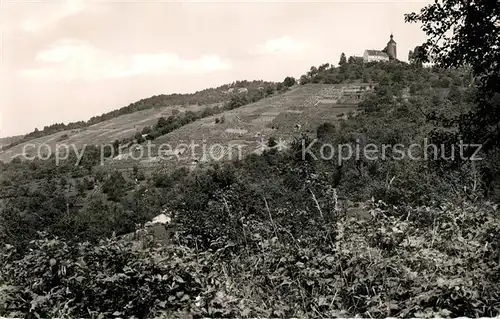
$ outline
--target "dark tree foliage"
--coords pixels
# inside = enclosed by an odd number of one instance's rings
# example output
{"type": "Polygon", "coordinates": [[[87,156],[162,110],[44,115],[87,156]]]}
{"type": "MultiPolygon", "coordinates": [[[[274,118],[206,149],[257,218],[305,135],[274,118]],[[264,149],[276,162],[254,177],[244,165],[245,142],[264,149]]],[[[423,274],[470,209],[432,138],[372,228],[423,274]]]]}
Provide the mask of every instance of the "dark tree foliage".
{"type": "Polygon", "coordinates": [[[347,59],[345,53],[342,52],[339,63],[340,66],[345,65],[347,63],[347,59]]]}
{"type": "Polygon", "coordinates": [[[495,86],[500,85],[498,81],[500,74],[499,62],[500,58],[500,6],[497,1],[493,0],[461,1],[457,0],[436,1],[436,2],[423,8],[419,13],[410,13],[405,16],[406,22],[419,22],[423,24],[422,29],[428,35],[428,40],[422,45],[423,53],[427,57],[431,56],[440,65],[447,67],[471,66],[476,76],[484,76],[483,80],[485,84],[495,86]]]}
{"type": "Polygon", "coordinates": [[[423,61],[425,57],[425,52],[421,46],[416,46],[414,49],[409,51],[408,60],[410,63],[419,65],[421,66],[423,61]]]}
{"type": "Polygon", "coordinates": [[[303,85],[309,83],[310,79],[305,75],[303,75],[301,76],[299,81],[300,85],[303,85]]]}
{"type": "Polygon", "coordinates": [[[103,184],[103,192],[106,193],[111,201],[118,202],[124,194],[127,188],[127,182],[121,172],[115,171],[107,178],[103,184]]]}
{"type": "Polygon", "coordinates": [[[478,85],[478,93],[476,98],[477,108],[457,119],[464,138],[477,143],[481,142],[488,148],[497,146],[500,139],[500,20],[500,6],[497,0],[484,0],[470,1],[446,0],[436,2],[423,8],[419,13],[412,13],[405,15],[406,22],[417,22],[422,23],[422,28],[429,38],[421,47],[418,59],[425,62],[431,59],[442,67],[470,67],[478,85]]]}
{"type": "Polygon", "coordinates": [[[320,65],[318,68],[318,72],[323,72],[329,68],[330,68],[330,64],[328,63],[327,63],[320,65]]]}
{"type": "Polygon", "coordinates": [[[294,77],[291,77],[289,76],[284,79],[283,84],[286,87],[290,87],[294,85],[295,85],[296,81],[294,77]]]}
{"type": "Polygon", "coordinates": [[[267,144],[268,147],[273,147],[277,145],[277,142],[275,137],[271,136],[272,137],[269,137],[267,144]]]}
{"type": "Polygon", "coordinates": [[[323,139],[326,140],[331,137],[335,134],[336,130],[335,126],[331,123],[327,122],[325,122],[318,127],[316,131],[316,135],[318,139],[323,140],[323,139]]]}

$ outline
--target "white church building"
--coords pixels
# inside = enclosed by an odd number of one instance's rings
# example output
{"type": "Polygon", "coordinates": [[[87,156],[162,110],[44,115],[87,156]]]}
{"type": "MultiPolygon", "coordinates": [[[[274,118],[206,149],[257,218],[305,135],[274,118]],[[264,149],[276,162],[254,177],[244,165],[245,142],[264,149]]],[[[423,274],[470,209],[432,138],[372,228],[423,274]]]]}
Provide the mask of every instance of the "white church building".
{"type": "Polygon", "coordinates": [[[393,35],[391,33],[390,37],[390,41],[386,44],[388,45],[383,49],[385,50],[365,50],[363,56],[363,60],[365,63],[370,62],[375,62],[388,61],[397,59],[396,43],[393,39],[393,35]]]}

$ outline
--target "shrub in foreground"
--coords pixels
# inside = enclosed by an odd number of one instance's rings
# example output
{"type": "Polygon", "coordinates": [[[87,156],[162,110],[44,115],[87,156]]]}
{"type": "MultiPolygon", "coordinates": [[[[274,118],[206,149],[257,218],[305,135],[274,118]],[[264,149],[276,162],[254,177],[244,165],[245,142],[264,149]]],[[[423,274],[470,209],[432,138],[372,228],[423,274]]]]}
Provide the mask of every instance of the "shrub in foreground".
{"type": "Polygon", "coordinates": [[[269,225],[247,222],[248,237],[246,247],[234,251],[234,243],[227,242],[221,249],[203,251],[177,245],[165,247],[134,248],[133,244],[114,239],[92,246],[88,244],[68,244],[60,240],[43,238],[33,242],[31,251],[19,258],[10,247],[3,250],[1,260],[0,312],[12,316],[31,312],[43,317],[130,317],[141,318],[162,315],[177,317],[187,313],[195,317],[319,317],[353,316],[372,317],[403,316],[418,317],[497,316],[500,308],[499,239],[500,224],[495,207],[491,205],[432,208],[405,208],[389,207],[380,202],[367,207],[371,218],[359,219],[345,216],[324,224],[320,231],[297,240],[279,231],[280,225],[275,221],[269,225]]]}

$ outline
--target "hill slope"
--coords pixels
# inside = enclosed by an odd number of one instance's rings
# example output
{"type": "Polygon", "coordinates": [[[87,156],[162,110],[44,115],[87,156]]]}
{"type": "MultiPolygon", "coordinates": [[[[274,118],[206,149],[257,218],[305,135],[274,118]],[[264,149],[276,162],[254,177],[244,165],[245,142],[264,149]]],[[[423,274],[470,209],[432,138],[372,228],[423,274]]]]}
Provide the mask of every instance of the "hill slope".
{"type": "Polygon", "coordinates": [[[31,156],[36,155],[39,149],[43,157],[49,150],[45,145],[50,146],[51,150],[55,150],[57,144],[65,144],[80,150],[84,145],[94,144],[95,145],[111,143],[115,140],[133,136],[135,132],[140,131],[145,127],[155,124],[160,117],[168,117],[174,112],[197,111],[207,106],[191,105],[186,106],[169,106],[158,108],[153,108],[124,115],[80,129],[67,130],[41,137],[18,144],[4,151],[0,151],[0,160],[6,162],[11,160],[15,157],[21,155],[26,151],[26,155],[31,156]]]}
{"type": "Polygon", "coordinates": [[[156,109],[169,106],[185,105],[208,105],[218,103],[222,103],[228,99],[227,93],[230,88],[234,89],[245,88],[249,91],[255,91],[261,88],[268,90],[275,91],[277,84],[272,82],[268,82],[261,80],[255,80],[251,81],[243,80],[224,85],[214,88],[210,88],[192,93],[184,94],[175,93],[171,94],[161,94],[139,100],[126,106],[98,116],[94,116],[87,121],[79,121],[66,124],[62,123],[55,123],[45,127],[41,130],[36,129],[32,132],[18,138],[10,140],[8,142],[3,143],[3,149],[6,150],[25,142],[55,134],[65,131],[84,129],[94,125],[114,119],[120,116],[146,110],[156,109]]]}
{"type": "Polygon", "coordinates": [[[274,96],[216,115],[203,118],[160,137],[152,143],[150,153],[143,147],[108,162],[112,167],[125,169],[131,167],[138,159],[143,166],[155,166],[160,160],[166,167],[187,164],[194,165],[198,162],[214,160],[229,160],[238,158],[239,154],[244,156],[254,152],[259,153],[261,149],[262,143],[266,143],[270,137],[287,141],[301,132],[314,132],[319,125],[325,122],[335,122],[349,113],[355,111],[364,94],[370,91],[372,86],[368,84],[309,84],[301,86],[295,86],[290,91],[283,94],[274,96]],[[194,149],[190,145],[197,144],[194,149]]]}
{"type": "MultiPolygon", "coordinates": [[[[289,139],[300,131],[311,131],[324,122],[338,120],[340,116],[355,110],[358,101],[350,95],[361,95],[357,91],[369,91],[371,86],[367,84],[332,85],[328,84],[309,84],[293,87],[290,91],[280,95],[275,95],[245,106],[201,119],[160,137],[154,141],[151,154],[132,152],[134,158],[141,160],[143,165],[149,166],[157,163],[155,158],[158,154],[158,145],[167,144],[161,150],[182,148],[182,143],[192,143],[201,144],[205,139],[209,157],[217,159],[225,159],[221,147],[210,149],[215,144],[221,144],[236,151],[240,146],[244,155],[252,152],[259,146],[261,141],[266,141],[270,137],[289,139]]],[[[141,131],[144,127],[155,125],[160,117],[167,117],[176,112],[199,111],[207,106],[190,105],[186,106],[169,106],[144,110],[124,115],[84,128],[63,131],[24,142],[0,152],[0,160],[7,162],[20,155],[33,156],[45,156],[55,151],[58,145],[63,152],[66,144],[71,150],[80,149],[87,145],[96,145],[109,144],[116,140],[128,138],[141,131]]],[[[118,168],[131,168],[136,160],[112,160],[112,166],[118,168]]],[[[200,154],[190,154],[189,159],[184,160],[184,164],[190,162],[192,157],[200,159],[200,154]]],[[[176,159],[172,164],[178,165],[176,159]]],[[[169,159],[163,155],[161,159],[169,159]]]]}
{"type": "Polygon", "coordinates": [[[22,140],[24,136],[20,135],[16,136],[12,136],[0,138],[0,149],[1,149],[6,146],[16,142],[22,140]]]}

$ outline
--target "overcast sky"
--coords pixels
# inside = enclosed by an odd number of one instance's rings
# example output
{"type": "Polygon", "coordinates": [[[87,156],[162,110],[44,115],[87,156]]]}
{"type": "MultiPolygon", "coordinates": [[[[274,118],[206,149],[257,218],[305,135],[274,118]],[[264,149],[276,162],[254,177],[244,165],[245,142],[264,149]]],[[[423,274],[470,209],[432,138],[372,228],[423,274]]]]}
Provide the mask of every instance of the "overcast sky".
{"type": "Polygon", "coordinates": [[[424,41],[425,37],[418,25],[404,23],[404,13],[417,11],[430,1],[403,1],[257,2],[248,2],[96,1],[45,0],[38,2],[27,2],[3,0],[0,5],[2,36],[2,53],[0,87],[0,136],[23,134],[53,123],[86,120],[93,116],[125,106],[137,100],[159,94],[191,92],[243,79],[283,80],[288,75],[298,77],[312,66],[328,62],[337,64],[341,53],[362,56],[364,49],[383,49],[392,31],[397,45],[398,58],[406,61],[409,50],[424,41]]]}

